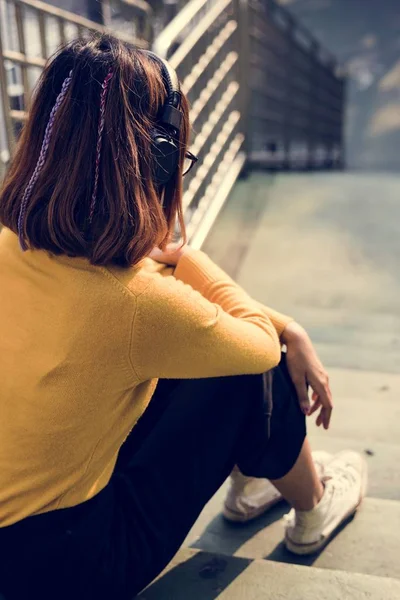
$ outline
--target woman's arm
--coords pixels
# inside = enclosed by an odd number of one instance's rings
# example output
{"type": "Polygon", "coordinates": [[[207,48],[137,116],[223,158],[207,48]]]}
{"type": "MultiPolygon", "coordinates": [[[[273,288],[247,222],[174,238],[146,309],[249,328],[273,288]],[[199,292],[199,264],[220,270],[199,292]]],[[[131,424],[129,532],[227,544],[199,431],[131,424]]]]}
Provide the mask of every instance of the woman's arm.
{"type": "Polygon", "coordinates": [[[320,409],[316,422],[318,426],[322,425],[325,429],[329,428],[333,404],[328,375],[318,356],[310,338],[306,331],[297,322],[292,322],[287,325],[281,336],[281,341],[287,346],[287,363],[289,372],[296,389],[300,405],[303,411],[306,415],[310,415],[320,409]],[[312,391],[312,405],[310,402],[309,397],[308,386],[312,391]]]}
{"type": "Polygon", "coordinates": [[[294,321],[293,318],[286,315],[275,310],[260,303],[258,303],[261,309],[269,318],[273,324],[280,339],[282,335],[288,324],[294,321]]]}
{"type": "MultiPolygon", "coordinates": [[[[205,260],[212,278],[235,286],[236,293],[244,294],[248,303],[249,299],[257,309],[262,312],[274,328],[281,343],[287,346],[287,362],[289,371],[297,391],[300,405],[304,413],[310,415],[320,408],[317,420],[317,425],[323,425],[325,429],[329,427],[333,405],[328,376],[320,360],[306,331],[292,319],[249,298],[241,288],[236,284],[203,253],[198,253],[197,256],[205,260]],[[308,394],[308,387],[312,387],[312,406],[308,394]]],[[[204,287],[198,283],[196,272],[201,270],[201,265],[196,264],[196,253],[186,247],[176,246],[166,252],[156,249],[152,254],[152,258],[165,264],[178,265],[175,271],[175,277],[184,279],[189,278],[190,282],[197,284],[197,290],[204,295],[204,287]],[[186,260],[181,263],[181,259],[185,254],[186,260]]],[[[224,294],[216,294],[212,300],[218,304],[224,301],[224,294]]]]}
{"type": "MultiPolygon", "coordinates": [[[[157,263],[161,263],[162,268],[170,270],[171,275],[173,272],[173,266],[167,267],[167,265],[172,265],[176,266],[183,254],[193,252],[189,247],[185,246],[170,244],[167,252],[163,252],[156,248],[152,252],[151,257],[157,263]]],[[[289,323],[293,321],[293,318],[288,316],[260,303],[255,301],[260,309],[270,320],[275,328],[279,338],[289,323]]],[[[229,276],[213,263],[213,267],[218,269],[220,277],[223,276],[224,279],[230,279],[229,276]]],[[[178,279],[181,278],[180,274],[180,270],[175,268],[175,272],[174,274],[178,279]]],[[[207,257],[209,262],[211,263],[211,259],[207,257]]],[[[164,275],[167,271],[162,271],[164,275]]],[[[157,266],[153,269],[157,270],[157,266]]]]}
{"type": "MultiPolygon", "coordinates": [[[[159,377],[164,378],[197,378],[230,375],[260,373],[276,366],[280,359],[280,344],[275,328],[258,304],[254,301],[204,254],[196,251],[183,254],[178,257],[174,276],[165,277],[158,273],[152,274],[146,289],[136,298],[136,310],[132,326],[131,363],[138,377],[142,380],[159,377]]],[[[168,253],[168,264],[172,263],[173,257],[168,253]]],[[[162,255],[152,257],[161,261],[162,255]]]]}

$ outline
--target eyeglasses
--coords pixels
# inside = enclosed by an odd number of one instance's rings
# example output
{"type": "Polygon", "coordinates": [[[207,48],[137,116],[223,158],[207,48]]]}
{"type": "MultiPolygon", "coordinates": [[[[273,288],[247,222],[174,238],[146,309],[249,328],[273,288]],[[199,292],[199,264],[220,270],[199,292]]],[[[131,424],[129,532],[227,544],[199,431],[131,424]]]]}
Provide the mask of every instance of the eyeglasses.
{"type": "Polygon", "coordinates": [[[198,157],[193,154],[189,151],[188,150],[185,154],[185,156],[184,163],[182,173],[183,176],[187,174],[194,166],[198,161],[198,157]]]}

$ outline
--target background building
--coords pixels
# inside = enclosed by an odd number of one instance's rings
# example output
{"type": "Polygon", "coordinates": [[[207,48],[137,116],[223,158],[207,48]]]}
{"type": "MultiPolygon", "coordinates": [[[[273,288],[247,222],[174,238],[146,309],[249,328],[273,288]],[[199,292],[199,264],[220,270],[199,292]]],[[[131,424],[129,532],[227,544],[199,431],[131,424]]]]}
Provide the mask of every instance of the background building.
{"type": "Polygon", "coordinates": [[[280,4],[284,5],[304,23],[335,55],[346,67],[350,76],[347,91],[348,96],[347,111],[346,134],[347,166],[351,168],[398,170],[400,166],[400,53],[400,1],[393,0],[279,0],[280,4]]]}

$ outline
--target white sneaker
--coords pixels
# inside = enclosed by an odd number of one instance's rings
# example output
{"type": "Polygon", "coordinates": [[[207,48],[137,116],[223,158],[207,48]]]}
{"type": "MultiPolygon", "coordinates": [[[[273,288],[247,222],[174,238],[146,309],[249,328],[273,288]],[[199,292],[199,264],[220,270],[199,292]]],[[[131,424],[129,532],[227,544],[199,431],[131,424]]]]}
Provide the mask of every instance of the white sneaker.
{"type": "MultiPolygon", "coordinates": [[[[244,476],[236,466],[231,475],[230,482],[230,486],[224,503],[223,514],[227,520],[237,522],[247,522],[261,515],[282,500],[282,496],[269,480],[265,479],[244,476]]],[[[312,453],[314,462],[318,474],[321,479],[324,477],[325,467],[334,456],[324,451],[317,451],[312,453]]]]}
{"type": "Polygon", "coordinates": [[[334,456],[327,466],[322,481],[325,486],[324,495],[316,507],[308,511],[300,511],[292,509],[286,517],[285,534],[285,543],[288,550],[296,554],[304,555],[316,552],[323,548],[340,525],[356,512],[366,492],[367,482],[367,463],[361,455],[352,451],[343,451],[334,456]]]}

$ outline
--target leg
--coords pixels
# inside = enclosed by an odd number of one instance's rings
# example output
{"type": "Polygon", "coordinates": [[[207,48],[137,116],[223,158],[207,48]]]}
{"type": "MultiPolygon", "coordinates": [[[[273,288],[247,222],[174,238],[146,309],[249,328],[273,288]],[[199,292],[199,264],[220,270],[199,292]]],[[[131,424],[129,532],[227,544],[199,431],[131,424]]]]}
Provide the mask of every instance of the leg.
{"type": "MultiPolygon", "coordinates": [[[[274,477],[270,482],[257,473],[259,478],[247,477],[235,470],[231,478],[231,487],[225,501],[224,514],[229,520],[245,522],[260,515],[283,497],[293,506],[286,522],[285,542],[288,549],[297,554],[311,554],[322,549],[341,524],[358,509],[366,492],[367,482],[367,470],[365,461],[361,455],[352,451],[345,451],[334,456],[324,452],[311,453],[308,440],[305,439],[298,457],[294,464],[283,477],[274,477]]],[[[280,371],[276,374],[274,386],[274,398],[279,401],[274,403],[272,442],[279,423],[284,422],[283,416],[276,413],[275,407],[281,407],[282,387],[287,385],[287,379],[279,376],[285,371],[282,364],[280,371]]]]}
{"type": "Polygon", "coordinates": [[[116,513],[111,546],[105,556],[113,585],[116,581],[115,572],[120,573],[118,594],[127,598],[141,589],[155,577],[176,553],[203,507],[227,477],[236,463],[249,475],[280,478],[290,470],[299,455],[305,436],[304,419],[290,385],[282,386],[280,399],[275,398],[269,439],[261,376],[241,376],[235,377],[175,382],[161,382],[148,410],[133,431],[121,453],[112,482],[116,497],[116,513]]]}
{"type": "Polygon", "coordinates": [[[32,516],[7,528],[0,528],[0,588],[8,600],[23,600],[30,595],[44,600],[78,598],[89,600],[128,600],[158,574],[179,548],[204,505],[226,478],[240,455],[244,455],[247,463],[251,462],[250,440],[258,439],[258,444],[252,445],[262,457],[268,440],[262,382],[260,375],[191,381],[161,381],[148,409],[123,446],[110,484],[93,498],[77,506],[32,516]],[[246,449],[246,431],[249,439],[246,449]]]}
{"type": "Polygon", "coordinates": [[[304,442],[298,458],[294,465],[292,446],[298,449],[303,442],[305,429],[299,426],[299,412],[295,389],[290,379],[283,354],[280,367],[272,373],[272,384],[266,385],[272,397],[272,419],[271,438],[261,471],[254,472],[254,468],[246,468],[245,464],[239,464],[240,469],[235,469],[232,473],[230,484],[223,508],[223,514],[229,520],[235,522],[247,522],[261,515],[284,497],[297,508],[312,508],[318,501],[322,495],[323,488],[320,482],[325,463],[332,457],[328,453],[318,452],[311,456],[308,441],[304,442]],[[267,472],[271,473],[272,483],[262,476],[267,472]],[[274,464],[265,464],[265,460],[272,460],[274,464]],[[297,424],[295,428],[290,427],[292,422],[297,424]],[[257,474],[257,478],[247,476],[257,474]],[[275,461],[277,456],[281,457],[279,461],[275,461]],[[289,460],[284,459],[287,453],[289,460]],[[280,474],[276,469],[280,469],[280,474]]]}
{"type": "Polygon", "coordinates": [[[230,483],[223,507],[223,515],[228,521],[246,523],[262,515],[284,499],[297,509],[309,509],[314,507],[322,497],[323,491],[322,481],[326,468],[333,456],[327,452],[321,451],[311,453],[309,441],[305,439],[299,456],[292,469],[280,479],[269,480],[265,478],[250,477],[243,475],[237,467],[231,472],[230,483]]]}
{"type": "Polygon", "coordinates": [[[283,477],[272,482],[277,489],[293,508],[304,511],[313,509],[320,501],[323,495],[323,485],[318,475],[314,465],[308,440],[305,439],[299,456],[293,468],[283,477]]]}

